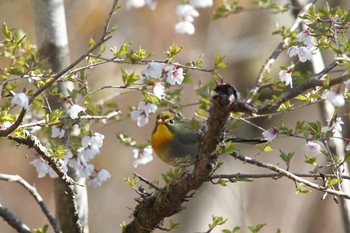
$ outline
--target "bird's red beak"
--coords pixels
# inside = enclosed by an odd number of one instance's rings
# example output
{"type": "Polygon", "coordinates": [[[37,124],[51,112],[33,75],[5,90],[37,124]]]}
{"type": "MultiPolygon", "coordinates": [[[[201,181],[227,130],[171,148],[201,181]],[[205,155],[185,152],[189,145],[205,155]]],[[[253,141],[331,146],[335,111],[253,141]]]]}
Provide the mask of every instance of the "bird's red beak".
{"type": "Polygon", "coordinates": [[[157,121],[157,125],[164,125],[165,123],[166,122],[162,119],[158,119],[157,121]]]}

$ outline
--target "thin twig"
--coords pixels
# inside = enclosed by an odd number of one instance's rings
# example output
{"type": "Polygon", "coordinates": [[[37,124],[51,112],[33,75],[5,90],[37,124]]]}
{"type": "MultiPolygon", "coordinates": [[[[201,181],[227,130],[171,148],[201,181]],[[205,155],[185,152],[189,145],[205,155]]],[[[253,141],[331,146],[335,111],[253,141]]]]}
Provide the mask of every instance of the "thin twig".
{"type": "MultiPolygon", "coordinates": [[[[283,97],[278,100],[274,103],[269,103],[258,107],[259,113],[262,113],[281,105],[283,103],[297,96],[307,90],[315,87],[319,87],[324,85],[324,80],[320,79],[331,70],[335,68],[338,64],[337,60],[332,62],[320,72],[314,75],[309,79],[303,83],[286,92],[283,97]]],[[[349,75],[348,74],[344,74],[344,75],[337,78],[329,81],[329,86],[333,86],[343,82],[348,79],[349,79],[349,75]]]]}
{"type": "MultiPolygon", "coordinates": [[[[284,39],[281,43],[279,43],[275,50],[273,52],[265,62],[258,74],[257,78],[253,87],[250,91],[247,101],[249,103],[251,102],[259,91],[261,86],[263,83],[264,76],[268,74],[270,69],[272,65],[273,64],[284,49],[286,44],[288,44],[288,39],[284,39]]],[[[314,5],[317,0],[313,0],[308,3],[301,9],[299,14],[289,31],[292,32],[296,30],[298,28],[302,21],[302,16],[310,9],[312,5],[314,5]]]]}
{"type": "Polygon", "coordinates": [[[256,166],[265,168],[276,172],[298,183],[302,183],[311,188],[330,194],[345,198],[346,199],[350,199],[350,195],[343,192],[328,188],[328,187],[323,186],[313,183],[294,174],[290,172],[272,164],[255,159],[244,155],[238,152],[236,152],[231,154],[233,157],[242,161],[256,166]]]}
{"type": "Polygon", "coordinates": [[[161,189],[157,186],[151,182],[147,180],[147,179],[136,173],[133,173],[134,176],[138,178],[142,181],[147,184],[153,188],[158,191],[161,191],[161,189]]]}
{"type": "Polygon", "coordinates": [[[58,223],[51,213],[50,211],[43,200],[43,199],[34,186],[30,185],[28,182],[18,175],[17,175],[0,174],[0,180],[12,182],[15,182],[19,184],[25,188],[33,197],[37,202],[48,219],[54,231],[54,232],[58,233],[62,232],[58,223]]]}
{"type": "MultiPolygon", "coordinates": [[[[240,173],[237,173],[233,174],[213,174],[210,178],[211,180],[218,179],[227,179],[231,182],[240,181],[240,179],[250,179],[269,178],[277,178],[281,177],[281,173],[276,173],[256,174],[248,174],[240,173]]],[[[295,176],[307,178],[312,178],[316,179],[325,177],[336,178],[336,175],[332,174],[313,174],[297,173],[291,173],[295,175],[295,176]]],[[[341,176],[342,179],[345,179],[350,180],[350,176],[341,176]]]]}

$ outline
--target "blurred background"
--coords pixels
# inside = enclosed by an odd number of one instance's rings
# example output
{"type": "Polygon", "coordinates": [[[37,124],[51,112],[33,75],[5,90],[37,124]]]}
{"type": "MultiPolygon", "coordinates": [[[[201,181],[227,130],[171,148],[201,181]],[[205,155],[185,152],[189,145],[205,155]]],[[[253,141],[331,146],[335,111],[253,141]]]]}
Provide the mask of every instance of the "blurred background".
{"type": "MultiPolygon", "coordinates": [[[[165,59],[164,53],[174,41],[183,47],[183,52],[175,58],[181,63],[194,60],[204,54],[204,68],[212,68],[213,60],[217,51],[229,61],[229,68],[220,71],[226,82],[233,84],[241,93],[242,97],[252,85],[262,65],[280,41],[280,37],[271,35],[277,25],[290,26],[293,22],[292,13],[278,14],[271,14],[269,10],[247,11],[217,21],[212,21],[212,9],[199,9],[200,16],[195,19],[196,32],[193,36],[175,34],[174,26],[179,20],[175,12],[180,1],[159,1],[155,12],[147,8],[126,10],[125,1],[121,0],[122,8],[113,19],[113,24],[117,24],[118,28],[110,41],[106,44],[107,48],[120,45],[127,42],[133,42],[135,48],[141,46],[154,54],[154,59],[165,59]]],[[[244,232],[248,232],[247,225],[267,224],[260,232],[264,233],[273,232],[280,228],[282,233],[313,233],[344,232],[341,217],[341,208],[329,197],[322,201],[322,192],[313,191],[306,195],[297,195],[293,181],[283,178],[278,180],[268,179],[259,179],[252,182],[239,182],[223,187],[209,183],[205,184],[185,206],[185,210],[171,219],[175,222],[181,222],[180,228],[172,232],[183,233],[202,232],[206,231],[213,215],[228,218],[227,223],[221,228],[217,228],[214,233],[224,228],[231,229],[235,226],[241,226],[244,232]]],[[[97,167],[107,169],[113,177],[98,188],[89,187],[89,219],[91,232],[121,232],[119,224],[130,221],[137,194],[123,181],[123,177],[131,177],[136,172],[151,181],[161,179],[161,174],[171,169],[156,157],[152,163],[134,168],[131,149],[121,146],[114,135],[120,131],[132,136],[139,142],[146,142],[150,137],[154,120],[154,115],[148,126],[139,129],[134,122],[126,118],[119,123],[107,124],[95,124],[92,129],[105,135],[105,141],[101,155],[97,156],[93,162],[97,167]]],[[[87,51],[87,45],[90,38],[99,39],[113,1],[76,0],[65,2],[71,61],[87,51]]],[[[18,147],[2,138],[0,157],[0,173],[15,174],[20,175],[37,188],[52,212],[54,212],[54,200],[52,182],[50,178],[39,179],[35,170],[29,163],[33,151],[23,146],[18,147]]],[[[41,227],[48,222],[37,204],[28,193],[17,184],[0,181],[0,202],[16,214],[21,220],[32,228],[41,227]]],[[[304,139],[279,138],[272,143],[274,151],[258,155],[259,150],[255,146],[237,145],[244,154],[285,167],[279,156],[279,147],[286,152],[296,151],[290,170],[294,172],[305,172],[313,168],[304,165],[304,139]]],[[[32,11],[31,0],[1,0],[0,5],[0,22],[6,22],[8,26],[23,29],[35,45],[35,34],[32,11]]],[[[88,71],[90,87],[95,88],[104,85],[121,85],[120,64],[107,64],[88,71]]],[[[253,122],[265,128],[270,128],[283,120],[287,126],[293,126],[297,119],[308,121],[320,119],[319,106],[314,106],[278,116],[272,120],[262,119],[253,122]]],[[[127,112],[127,106],[137,105],[143,96],[136,92],[121,92],[109,89],[95,93],[95,101],[112,96],[124,114],[127,112]]],[[[262,173],[267,171],[222,155],[223,165],[217,173],[262,173]]],[[[189,71],[195,82],[185,85],[183,96],[184,103],[196,102],[193,85],[199,80],[204,83],[210,79],[210,75],[202,72],[189,71]]],[[[262,133],[244,123],[235,133],[239,136],[259,137],[262,133]]],[[[278,79],[279,66],[290,64],[284,52],[279,60],[274,65],[270,75],[278,79]]],[[[15,231],[0,219],[0,233],[10,233],[15,231]]],[[[189,118],[193,116],[196,106],[184,108],[184,115],[189,118]]],[[[126,66],[129,71],[142,72],[145,66],[126,66]]],[[[247,1],[242,1],[242,5],[250,9],[255,8],[247,1]]]]}

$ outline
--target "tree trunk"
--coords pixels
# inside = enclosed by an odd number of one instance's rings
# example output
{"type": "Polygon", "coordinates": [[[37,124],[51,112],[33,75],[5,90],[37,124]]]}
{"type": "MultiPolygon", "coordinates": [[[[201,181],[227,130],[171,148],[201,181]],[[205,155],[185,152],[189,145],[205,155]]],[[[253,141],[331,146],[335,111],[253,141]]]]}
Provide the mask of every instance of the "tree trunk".
{"type": "MultiPolygon", "coordinates": [[[[33,13],[34,17],[37,41],[40,56],[48,61],[48,66],[56,73],[67,67],[70,63],[68,43],[65,15],[64,2],[63,0],[33,0],[33,13]]],[[[56,179],[54,182],[54,186],[56,210],[56,216],[64,233],[68,233],[74,231],[71,208],[66,193],[66,188],[61,180],[56,179]]],[[[67,174],[70,176],[77,182],[85,186],[83,187],[75,186],[76,200],[78,206],[79,216],[83,229],[83,233],[88,233],[88,214],[87,191],[85,185],[85,179],[79,178],[77,171],[70,168],[67,174]]],[[[51,110],[59,108],[66,110],[70,107],[66,104],[57,102],[58,96],[49,95],[49,102],[51,110]]],[[[69,82],[58,82],[58,91],[65,96],[69,96],[68,91],[73,89],[73,83],[69,82]]],[[[61,144],[66,144],[66,138],[62,138],[61,144]]]]}

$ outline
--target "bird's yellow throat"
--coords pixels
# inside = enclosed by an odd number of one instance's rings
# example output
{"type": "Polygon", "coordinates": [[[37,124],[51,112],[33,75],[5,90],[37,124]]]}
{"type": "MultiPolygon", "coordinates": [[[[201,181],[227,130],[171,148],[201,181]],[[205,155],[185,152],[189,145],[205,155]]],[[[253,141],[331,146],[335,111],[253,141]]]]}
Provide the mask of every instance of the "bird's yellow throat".
{"type": "Polygon", "coordinates": [[[173,135],[170,131],[167,126],[163,124],[159,124],[156,129],[151,139],[151,143],[154,150],[157,154],[162,151],[163,147],[167,145],[167,143],[173,140],[173,135]]]}

